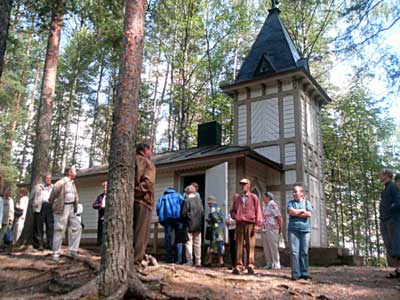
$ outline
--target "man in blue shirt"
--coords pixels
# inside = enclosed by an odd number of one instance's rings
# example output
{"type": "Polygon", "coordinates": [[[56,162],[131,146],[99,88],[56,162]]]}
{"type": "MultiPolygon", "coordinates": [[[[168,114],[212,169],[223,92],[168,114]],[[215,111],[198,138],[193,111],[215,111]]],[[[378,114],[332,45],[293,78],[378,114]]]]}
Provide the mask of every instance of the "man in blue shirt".
{"type": "Polygon", "coordinates": [[[304,279],[309,280],[311,278],[308,272],[308,251],[310,243],[311,231],[311,227],[310,218],[312,214],[312,206],[310,202],[305,199],[305,194],[304,187],[297,183],[293,188],[293,198],[295,199],[289,201],[287,207],[287,211],[289,215],[288,232],[288,239],[290,251],[290,259],[292,272],[291,276],[293,280],[304,279]]]}

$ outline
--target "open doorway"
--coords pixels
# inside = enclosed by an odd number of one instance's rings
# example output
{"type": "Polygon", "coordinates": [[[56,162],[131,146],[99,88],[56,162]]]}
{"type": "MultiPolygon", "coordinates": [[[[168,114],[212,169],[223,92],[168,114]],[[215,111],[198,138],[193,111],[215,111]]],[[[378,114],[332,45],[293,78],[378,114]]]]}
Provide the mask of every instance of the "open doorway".
{"type": "Polygon", "coordinates": [[[185,187],[194,182],[196,182],[199,186],[199,191],[198,191],[203,202],[203,207],[205,206],[205,202],[204,198],[205,192],[205,174],[199,174],[195,175],[182,176],[183,181],[183,183],[181,192],[183,195],[185,187]]]}

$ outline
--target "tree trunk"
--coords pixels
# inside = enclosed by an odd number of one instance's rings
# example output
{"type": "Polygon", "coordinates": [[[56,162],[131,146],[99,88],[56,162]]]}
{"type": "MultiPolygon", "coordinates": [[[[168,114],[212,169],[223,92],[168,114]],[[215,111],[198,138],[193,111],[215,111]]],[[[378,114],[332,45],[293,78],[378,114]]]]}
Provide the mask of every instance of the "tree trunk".
{"type": "Polygon", "coordinates": [[[99,103],[100,93],[102,85],[103,75],[104,75],[105,63],[103,55],[102,54],[101,61],[99,79],[99,80],[96,93],[96,98],[94,107],[94,111],[92,127],[92,134],[90,147],[89,154],[89,167],[93,167],[96,154],[96,144],[98,115],[99,111],[99,103]]]}
{"type": "MultiPolygon", "coordinates": [[[[60,39],[61,35],[61,29],[63,24],[64,2],[58,0],[52,13],[50,28],[43,75],[38,117],[36,127],[36,138],[32,164],[32,169],[30,185],[31,189],[40,182],[42,175],[48,172],[49,160],[49,153],[52,113],[55,90],[60,39]]],[[[25,221],[25,225],[20,239],[20,243],[31,244],[32,242],[33,215],[31,202],[30,203],[25,221]]]]}
{"type": "Polygon", "coordinates": [[[10,18],[12,5],[13,1],[11,0],[1,0],[0,3],[0,83],[3,70],[3,65],[5,57],[6,49],[6,45],[8,37],[8,32],[10,24],[10,18]]]}
{"type": "Polygon", "coordinates": [[[40,69],[38,65],[37,68],[37,72],[36,72],[34,84],[31,96],[31,99],[28,110],[28,118],[27,123],[25,127],[25,134],[23,150],[19,173],[19,178],[18,182],[22,182],[26,172],[25,165],[26,158],[31,128],[31,125],[34,117],[35,97],[39,80],[40,69]]]}
{"type": "Polygon", "coordinates": [[[102,247],[102,258],[98,282],[100,294],[108,296],[116,293],[121,286],[129,286],[131,293],[137,297],[144,297],[146,292],[145,288],[138,278],[134,267],[133,228],[133,216],[135,161],[135,151],[134,144],[137,126],[137,108],[139,100],[140,82],[144,36],[144,21],[146,0],[125,0],[125,7],[124,32],[123,39],[123,48],[120,60],[120,68],[118,90],[113,116],[113,123],[109,161],[109,168],[108,179],[109,187],[107,195],[108,203],[105,218],[105,240],[102,247]]]}
{"type": "MultiPolygon", "coordinates": [[[[82,96],[81,96],[79,97],[78,98],[79,104],[78,109],[78,113],[76,127],[75,133],[73,150],[72,157],[72,164],[75,165],[77,164],[77,158],[76,160],[78,144],[79,126],[82,109],[82,96]]],[[[79,165],[78,163],[78,169],[79,167],[80,163],[79,165]]]]}

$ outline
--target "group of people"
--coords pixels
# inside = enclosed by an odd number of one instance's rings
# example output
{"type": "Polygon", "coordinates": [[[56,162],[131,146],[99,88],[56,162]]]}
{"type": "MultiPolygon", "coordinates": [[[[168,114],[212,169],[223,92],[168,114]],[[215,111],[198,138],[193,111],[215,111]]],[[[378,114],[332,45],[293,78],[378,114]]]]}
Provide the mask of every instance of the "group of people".
{"type": "MultiPolygon", "coordinates": [[[[67,166],[64,171],[64,176],[53,185],[51,173],[43,176],[43,181],[36,185],[32,190],[31,199],[32,199],[33,221],[32,233],[33,247],[40,251],[46,249],[53,250],[52,257],[54,261],[59,261],[61,245],[64,237],[65,231],[68,230],[68,243],[69,245],[67,255],[73,257],[77,257],[82,230],[81,217],[82,209],[82,205],[78,203],[78,195],[74,181],[76,174],[76,170],[74,166],[67,166]]],[[[29,201],[28,192],[26,188],[20,187],[18,191],[18,197],[14,207],[14,202],[11,198],[12,190],[10,186],[5,186],[0,197],[0,244],[17,242],[21,235],[25,224],[25,220],[28,209],[29,201]]]]}
{"type": "MultiPolygon", "coordinates": [[[[267,269],[280,269],[279,247],[283,226],[283,220],[280,209],[274,199],[274,195],[268,191],[264,195],[264,205],[262,210],[258,196],[251,192],[251,184],[249,179],[243,178],[240,182],[242,192],[234,195],[232,207],[227,217],[223,216],[216,197],[211,195],[207,198],[208,214],[206,218],[205,240],[209,241],[207,248],[208,259],[204,265],[210,267],[216,254],[219,267],[224,265],[225,240],[224,235],[225,224],[229,231],[229,241],[232,269],[233,274],[239,274],[245,270],[250,274],[254,274],[256,233],[261,232],[267,269]]],[[[159,221],[164,228],[166,256],[167,262],[189,265],[201,266],[201,236],[203,225],[204,211],[198,189],[197,183],[191,183],[185,190],[184,196],[172,188],[167,188],[157,202],[157,213],[159,221]],[[185,260],[183,256],[183,245],[185,245],[185,260]],[[173,253],[173,245],[175,245],[175,257],[173,253]]],[[[287,209],[289,216],[288,234],[292,269],[292,279],[311,279],[308,270],[308,252],[311,228],[310,219],[312,212],[311,203],[305,199],[304,189],[303,185],[295,185],[293,189],[293,200],[289,201],[287,209]]]]}
{"type": "MultiPolygon", "coordinates": [[[[182,195],[173,188],[166,189],[156,205],[154,195],[156,169],[151,160],[152,150],[149,143],[143,142],[136,147],[136,159],[133,228],[134,236],[135,264],[138,269],[145,267],[146,252],[150,231],[151,214],[155,205],[159,221],[164,226],[166,257],[167,262],[200,267],[202,263],[202,231],[206,220],[205,239],[209,241],[207,249],[208,259],[204,265],[211,266],[216,254],[219,266],[224,266],[225,240],[224,234],[226,225],[229,232],[229,242],[232,270],[232,274],[239,274],[247,270],[247,274],[254,274],[256,233],[261,233],[266,264],[266,269],[280,269],[279,242],[282,237],[283,221],[280,209],[271,192],[264,193],[264,203],[263,208],[257,195],[251,192],[251,184],[249,179],[244,178],[240,180],[241,192],[234,195],[232,206],[227,217],[223,216],[216,197],[211,195],[207,199],[208,213],[206,218],[197,182],[189,184],[182,195]]],[[[32,191],[33,225],[33,245],[37,250],[51,249],[53,261],[59,261],[61,245],[66,230],[68,233],[68,256],[77,257],[82,231],[81,214],[82,210],[74,180],[77,173],[74,166],[67,166],[64,171],[64,176],[53,185],[51,173],[43,176],[43,181],[35,186],[32,191]]],[[[293,199],[287,202],[288,223],[287,232],[292,280],[311,279],[308,269],[308,251],[310,247],[312,206],[305,196],[305,189],[300,183],[293,186],[293,199]]],[[[385,186],[382,192],[380,206],[380,224],[381,232],[388,255],[395,267],[394,271],[388,274],[387,278],[400,278],[400,174],[396,175],[393,183],[393,172],[384,169],[380,175],[380,180],[385,186]]],[[[12,191],[11,186],[5,186],[0,195],[0,245],[16,241],[20,238],[24,225],[29,201],[27,188],[20,187],[18,191],[18,199],[15,203],[11,197],[12,191]]],[[[102,244],[107,191],[107,182],[103,182],[103,192],[98,196],[93,204],[93,208],[98,210],[98,227],[97,244],[102,244]]]]}

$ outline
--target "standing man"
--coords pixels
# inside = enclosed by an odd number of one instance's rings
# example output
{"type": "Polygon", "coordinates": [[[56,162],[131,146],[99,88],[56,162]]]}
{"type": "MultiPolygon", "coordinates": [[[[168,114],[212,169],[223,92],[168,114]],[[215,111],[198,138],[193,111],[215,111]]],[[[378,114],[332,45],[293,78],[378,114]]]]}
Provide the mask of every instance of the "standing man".
{"type": "MultiPolygon", "coordinates": [[[[0,245],[4,245],[4,236],[9,228],[11,228],[13,223],[14,217],[14,202],[12,198],[11,199],[11,194],[12,192],[11,187],[7,186],[3,189],[3,204],[2,225],[0,231],[0,245]]],[[[12,242],[12,237],[11,240],[12,242]]]]}
{"type": "Polygon", "coordinates": [[[182,205],[184,200],[181,194],[176,191],[172,188],[169,188],[165,190],[163,195],[158,200],[156,209],[160,224],[164,227],[165,242],[166,256],[168,263],[175,263],[181,264],[183,260],[182,255],[183,242],[184,242],[182,235],[183,228],[183,224],[181,218],[181,211],[182,205]],[[176,253],[176,257],[175,261],[172,252],[172,234],[173,232],[175,237],[176,253]]]}
{"type": "Polygon", "coordinates": [[[293,188],[293,198],[295,199],[289,201],[287,207],[287,211],[289,215],[288,232],[288,238],[290,253],[290,260],[292,273],[291,276],[292,280],[305,279],[310,281],[311,278],[308,272],[308,253],[311,236],[311,225],[310,218],[312,214],[312,206],[310,202],[305,199],[305,194],[304,187],[297,183],[293,188]]]}
{"type": "Polygon", "coordinates": [[[392,171],[385,169],[380,173],[380,180],[385,186],[381,194],[381,200],[379,209],[380,213],[380,227],[382,236],[387,253],[393,260],[395,268],[394,272],[388,274],[387,278],[400,278],[400,193],[395,183],[392,181],[393,175],[392,171]]]}
{"type": "Polygon", "coordinates": [[[97,237],[97,245],[101,245],[102,243],[103,232],[104,218],[106,202],[107,186],[107,181],[102,182],[103,189],[103,193],[102,193],[98,196],[93,204],[93,209],[99,210],[98,211],[98,218],[97,237]]]}
{"type": "Polygon", "coordinates": [[[15,205],[14,214],[14,221],[15,219],[13,232],[14,236],[14,243],[16,243],[20,237],[24,226],[29,200],[28,194],[28,190],[24,187],[20,187],[18,191],[18,197],[19,197],[15,205]]]}
{"type": "Polygon", "coordinates": [[[50,195],[49,202],[52,206],[54,217],[53,257],[53,260],[58,262],[60,256],[59,252],[61,247],[64,234],[66,229],[68,228],[68,244],[69,246],[67,255],[73,257],[78,257],[78,252],[82,229],[80,221],[76,213],[79,199],[74,181],[73,181],[77,174],[74,166],[66,166],[64,172],[64,177],[56,182],[50,195]]]}
{"type": "Polygon", "coordinates": [[[152,150],[149,142],[142,142],[137,145],[136,150],[135,184],[134,197],[134,218],[133,222],[134,228],[134,259],[136,267],[140,267],[142,261],[145,257],[145,253],[147,246],[150,232],[151,214],[155,204],[154,195],[154,187],[156,175],[156,169],[151,160],[152,150]]]}
{"type": "Polygon", "coordinates": [[[41,250],[45,247],[52,250],[53,238],[54,220],[51,206],[49,203],[49,198],[53,188],[52,181],[52,174],[46,174],[43,178],[43,182],[38,184],[34,188],[32,197],[33,199],[33,210],[34,214],[33,225],[33,244],[34,248],[41,250]],[[43,228],[44,224],[46,228],[46,243],[44,243],[44,233],[43,228]]]}
{"type": "Polygon", "coordinates": [[[235,220],[236,224],[236,266],[231,273],[236,274],[240,274],[240,272],[243,268],[243,243],[245,242],[246,251],[248,256],[247,263],[247,268],[248,274],[254,274],[254,260],[255,254],[256,234],[263,222],[261,207],[258,197],[253,193],[250,192],[250,180],[243,177],[240,181],[242,192],[243,193],[234,195],[233,204],[230,213],[231,217],[235,220]]]}

